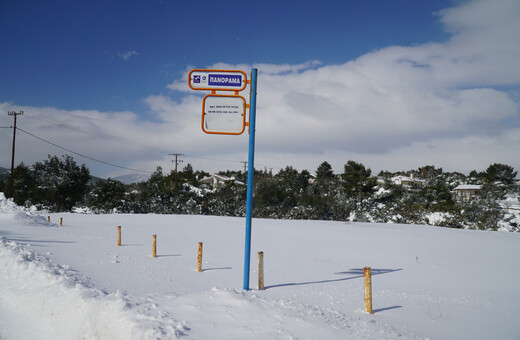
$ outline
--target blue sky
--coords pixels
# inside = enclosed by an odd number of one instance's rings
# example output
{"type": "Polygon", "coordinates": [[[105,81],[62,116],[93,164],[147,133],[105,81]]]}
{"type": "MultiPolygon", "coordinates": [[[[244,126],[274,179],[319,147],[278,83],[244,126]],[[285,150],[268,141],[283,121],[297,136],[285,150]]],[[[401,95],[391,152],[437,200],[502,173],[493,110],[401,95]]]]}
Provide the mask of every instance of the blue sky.
{"type": "MultiPolygon", "coordinates": [[[[172,168],[169,152],[185,153],[185,162],[207,171],[243,168],[240,162],[247,159],[247,135],[237,137],[205,135],[200,129],[201,91],[191,91],[186,84],[187,72],[193,68],[259,69],[257,143],[257,167],[278,169],[287,165],[313,170],[326,159],[338,173],[349,159],[360,161],[375,171],[412,169],[431,164],[452,171],[483,170],[494,162],[509,164],[520,170],[520,118],[519,113],[520,91],[520,3],[516,0],[488,0],[446,1],[434,0],[300,1],[225,2],[205,1],[0,1],[0,126],[9,126],[13,120],[2,111],[25,110],[19,126],[32,134],[85,155],[131,168],[152,171],[160,164],[167,172],[172,168]]],[[[63,155],[63,151],[21,132],[16,160],[29,164],[43,160],[47,154],[63,155]]],[[[11,130],[0,129],[0,142],[5,146],[0,153],[0,167],[10,164],[11,130]]],[[[116,176],[122,171],[76,156],[78,163],[86,163],[95,175],[116,176]]]]}
{"type": "Polygon", "coordinates": [[[450,1],[379,0],[375,1],[267,1],[258,2],[240,1],[6,1],[0,2],[0,39],[6,48],[1,57],[0,70],[3,80],[0,85],[1,100],[28,105],[54,106],[64,109],[130,110],[140,112],[144,109],[141,99],[153,93],[164,92],[166,85],[183,73],[188,65],[203,67],[219,62],[234,64],[266,63],[271,64],[297,64],[312,60],[318,60],[325,64],[342,63],[376,49],[392,45],[405,45],[444,40],[446,36],[434,13],[450,4],[450,1]]]}

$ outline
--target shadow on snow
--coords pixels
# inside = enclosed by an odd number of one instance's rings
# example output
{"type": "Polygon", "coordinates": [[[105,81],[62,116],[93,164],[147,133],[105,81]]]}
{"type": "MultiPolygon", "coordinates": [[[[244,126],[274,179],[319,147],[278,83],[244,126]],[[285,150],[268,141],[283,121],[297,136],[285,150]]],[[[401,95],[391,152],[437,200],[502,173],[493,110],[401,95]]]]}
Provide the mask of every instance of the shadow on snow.
{"type": "MultiPolygon", "coordinates": [[[[325,280],[313,281],[294,283],[285,283],[274,285],[264,287],[266,290],[269,289],[282,287],[293,286],[307,285],[328,283],[337,282],[355,279],[359,278],[363,278],[364,274],[363,272],[363,268],[356,268],[346,271],[333,273],[339,275],[350,275],[352,276],[342,278],[325,280]]],[[[401,271],[400,267],[399,269],[371,269],[371,274],[372,276],[390,273],[392,272],[401,271]]]]}

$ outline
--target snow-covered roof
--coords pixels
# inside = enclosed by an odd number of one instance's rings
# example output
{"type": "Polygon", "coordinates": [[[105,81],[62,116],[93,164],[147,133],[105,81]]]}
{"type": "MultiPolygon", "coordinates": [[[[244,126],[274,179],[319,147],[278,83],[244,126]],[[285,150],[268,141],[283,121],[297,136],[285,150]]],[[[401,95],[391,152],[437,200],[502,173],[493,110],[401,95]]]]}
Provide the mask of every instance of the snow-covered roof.
{"type": "Polygon", "coordinates": [[[221,181],[229,181],[233,179],[222,175],[214,174],[212,175],[208,177],[203,178],[200,182],[210,182],[214,180],[215,179],[221,181]]]}
{"type": "Polygon", "coordinates": [[[413,178],[406,176],[401,175],[397,176],[391,177],[391,181],[395,182],[398,181],[402,181],[419,182],[425,182],[425,180],[417,178],[413,178]]]}
{"type": "Polygon", "coordinates": [[[221,183],[231,181],[235,181],[233,182],[240,185],[244,185],[244,183],[235,179],[234,177],[229,177],[221,175],[215,174],[212,175],[204,178],[199,181],[202,183],[212,184],[214,185],[218,183],[221,183]]]}
{"type": "Polygon", "coordinates": [[[455,188],[454,190],[480,190],[482,187],[482,185],[475,185],[463,184],[465,185],[460,185],[455,188]]]}

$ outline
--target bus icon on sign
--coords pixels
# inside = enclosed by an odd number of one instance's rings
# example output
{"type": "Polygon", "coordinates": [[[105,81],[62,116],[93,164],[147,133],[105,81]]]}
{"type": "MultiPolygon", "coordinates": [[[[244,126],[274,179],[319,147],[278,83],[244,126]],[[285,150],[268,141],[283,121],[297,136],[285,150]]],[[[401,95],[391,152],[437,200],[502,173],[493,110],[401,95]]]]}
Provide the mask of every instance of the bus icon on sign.
{"type": "Polygon", "coordinates": [[[200,83],[200,75],[195,75],[193,79],[193,82],[196,83],[200,83]]]}

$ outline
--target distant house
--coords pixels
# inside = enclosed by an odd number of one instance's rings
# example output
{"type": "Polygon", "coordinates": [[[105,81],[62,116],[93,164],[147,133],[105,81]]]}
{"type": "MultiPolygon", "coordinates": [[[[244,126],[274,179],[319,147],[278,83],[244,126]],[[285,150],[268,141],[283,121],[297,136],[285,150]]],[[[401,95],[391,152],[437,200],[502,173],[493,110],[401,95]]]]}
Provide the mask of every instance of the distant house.
{"type": "Polygon", "coordinates": [[[410,191],[417,191],[421,190],[424,186],[425,180],[414,178],[413,173],[410,177],[402,175],[392,177],[390,180],[393,184],[402,186],[405,190],[410,191]]]}
{"type": "Polygon", "coordinates": [[[238,181],[233,177],[227,177],[222,175],[214,174],[212,175],[204,178],[199,181],[200,183],[207,184],[214,188],[218,187],[228,182],[232,181],[238,184],[243,184],[242,182],[238,181]]]}
{"type": "Polygon", "coordinates": [[[482,189],[482,185],[472,185],[465,184],[457,186],[454,190],[455,198],[462,201],[466,201],[476,196],[481,189],[482,189]]]}

